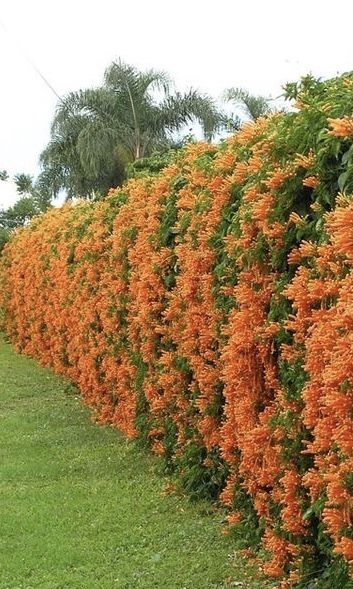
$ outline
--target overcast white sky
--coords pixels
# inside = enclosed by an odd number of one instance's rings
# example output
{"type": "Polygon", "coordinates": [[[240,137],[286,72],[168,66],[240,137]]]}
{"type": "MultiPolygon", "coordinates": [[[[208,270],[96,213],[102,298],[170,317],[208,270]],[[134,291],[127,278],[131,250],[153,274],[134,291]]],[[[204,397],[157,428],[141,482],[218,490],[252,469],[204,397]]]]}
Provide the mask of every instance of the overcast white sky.
{"type": "MultiPolygon", "coordinates": [[[[91,3],[87,0],[0,0],[0,169],[7,169],[10,173],[23,172],[34,174],[38,173],[38,157],[49,138],[49,128],[57,100],[27,60],[31,60],[60,95],[79,88],[96,86],[101,83],[104,70],[114,59],[120,58],[142,69],[153,67],[166,70],[174,78],[179,89],[184,90],[191,86],[207,92],[217,98],[226,87],[242,86],[255,93],[278,96],[285,81],[292,81],[307,73],[327,77],[353,69],[353,0],[249,0],[245,1],[227,0],[137,0],[133,1],[105,0],[91,3]]],[[[7,183],[0,182],[0,206],[7,206],[14,197],[13,190],[7,183]]]]}

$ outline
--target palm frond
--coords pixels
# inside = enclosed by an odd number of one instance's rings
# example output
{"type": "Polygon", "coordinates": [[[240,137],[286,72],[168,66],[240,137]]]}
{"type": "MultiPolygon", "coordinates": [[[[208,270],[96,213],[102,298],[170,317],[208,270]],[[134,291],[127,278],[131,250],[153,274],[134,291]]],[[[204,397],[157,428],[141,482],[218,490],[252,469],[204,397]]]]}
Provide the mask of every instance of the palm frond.
{"type": "Polygon", "coordinates": [[[246,116],[253,120],[255,120],[261,116],[268,114],[273,111],[270,105],[270,99],[262,96],[253,95],[243,88],[230,88],[224,92],[224,99],[228,102],[232,102],[241,107],[246,116]]]}

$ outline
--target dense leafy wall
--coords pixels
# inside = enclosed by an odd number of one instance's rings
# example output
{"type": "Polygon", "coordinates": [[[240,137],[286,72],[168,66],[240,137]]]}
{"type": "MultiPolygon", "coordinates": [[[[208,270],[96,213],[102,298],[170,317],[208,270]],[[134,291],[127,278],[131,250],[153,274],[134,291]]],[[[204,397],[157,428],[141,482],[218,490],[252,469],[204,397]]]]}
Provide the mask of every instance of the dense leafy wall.
{"type": "Polygon", "coordinates": [[[287,96],[296,99],[296,111],[246,123],[236,135],[218,147],[197,143],[176,154],[172,163],[157,176],[134,179],[99,203],[80,203],[44,214],[14,236],[2,256],[1,297],[6,332],[21,350],[73,379],[100,420],[112,423],[130,437],[138,436],[165,458],[167,468],[178,470],[186,488],[197,495],[219,497],[230,509],[229,521],[248,543],[262,545],[265,573],[283,579],[282,587],[295,587],[299,576],[303,585],[311,588],[313,579],[320,575],[320,587],[331,587],[334,574],[336,587],[350,587],[349,570],[353,554],[353,236],[353,75],[324,82],[305,77],[299,85],[287,85],[287,96]]]}

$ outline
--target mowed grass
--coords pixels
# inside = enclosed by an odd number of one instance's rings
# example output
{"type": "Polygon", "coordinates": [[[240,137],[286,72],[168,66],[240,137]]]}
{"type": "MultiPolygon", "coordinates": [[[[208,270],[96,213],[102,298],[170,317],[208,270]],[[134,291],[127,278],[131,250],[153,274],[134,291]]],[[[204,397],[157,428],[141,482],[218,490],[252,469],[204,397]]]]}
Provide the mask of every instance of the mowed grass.
{"type": "Polygon", "coordinates": [[[87,409],[83,407],[75,389],[65,380],[40,367],[32,360],[15,353],[9,345],[0,341],[0,589],[210,589],[236,587],[255,589],[264,586],[262,582],[248,576],[242,561],[235,557],[231,539],[221,533],[222,512],[214,512],[207,503],[192,503],[182,496],[162,494],[167,480],[157,472],[161,462],[123,439],[113,428],[99,426],[92,423],[87,409]]]}

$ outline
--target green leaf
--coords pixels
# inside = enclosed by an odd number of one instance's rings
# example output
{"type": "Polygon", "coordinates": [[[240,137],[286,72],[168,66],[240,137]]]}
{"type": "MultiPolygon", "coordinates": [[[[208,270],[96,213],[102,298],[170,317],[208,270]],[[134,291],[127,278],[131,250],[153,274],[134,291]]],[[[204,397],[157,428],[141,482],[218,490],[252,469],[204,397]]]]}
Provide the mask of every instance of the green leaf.
{"type": "Polygon", "coordinates": [[[343,154],[342,159],[342,164],[345,165],[347,164],[350,158],[350,150],[348,150],[343,154]]]}
{"type": "Polygon", "coordinates": [[[350,174],[350,170],[346,170],[345,172],[341,173],[338,179],[338,185],[341,192],[343,191],[345,186],[346,186],[347,182],[348,179],[350,174]]]}

